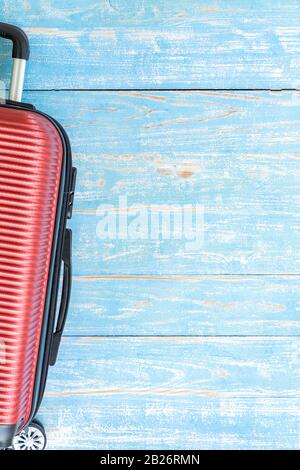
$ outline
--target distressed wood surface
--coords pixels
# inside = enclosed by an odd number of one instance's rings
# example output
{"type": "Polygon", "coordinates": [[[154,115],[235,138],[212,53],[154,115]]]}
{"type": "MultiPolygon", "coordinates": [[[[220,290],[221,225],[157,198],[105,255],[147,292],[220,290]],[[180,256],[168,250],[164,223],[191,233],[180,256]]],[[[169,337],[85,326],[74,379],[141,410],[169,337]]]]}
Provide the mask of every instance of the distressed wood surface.
{"type": "MultiPolygon", "coordinates": [[[[234,1],[220,0],[201,2],[194,0],[97,0],[71,0],[64,2],[57,0],[2,0],[2,21],[11,22],[23,26],[30,37],[32,54],[26,86],[33,89],[82,88],[146,88],[299,88],[299,63],[300,37],[299,32],[300,8],[298,0],[238,0],[234,1]]],[[[7,46],[2,51],[1,58],[9,55],[7,46]]]]}
{"type": "Polygon", "coordinates": [[[74,255],[74,274],[88,276],[105,274],[126,275],[174,275],[184,273],[191,275],[206,274],[254,274],[299,273],[300,263],[300,253],[297,249],[300,243],[299,221],[296,212],[286,221],[278,215],[275,223],[273,217],[237,216],[226,220],[226,215],[221,212],[212,216],[207,215],[204,236],[204,244],[194,249],[187,246],[185,240],[103,240],[96,236],[97,225],[100,219],[90,214],[75,216],[72,225],[75,234],[74,255]]]}
{"type": "Polygon", "coordinates": [[[299,187],[299,141],[300,127],[299,114],[300,96],[298,92],[182,92],[72,92],[43,92],[26,94],[25,99],[59,118],[69,132],[73,147],[74,159],[79,171],[73,225],[75,238],[74,249],[74,271],[76,275],[127,274],[136,275],[205,274],[228,273],[233,274],[300,273],[300,224],[298,214],[300,210],[299,187]],[[101,204],[113,204],[112,213],[118,216],[119,196],[128,197],[128,205],[132,208],[130,222],[135,218],[134,208],[142,207],[156,211],[181,210],[183,204],[201,205],[204,211],[204,244],[195,248],[186,245],[186,240],[155,240],[101,239],[95,234],[101,218],[101,204]]]}
{"type": "Polygon", "coordinates": [[[97,396],[89,395],[83,396],[45,397],[41,417],[47,428],[49,449],[108,449],[171,449],[208,449],[241,450],[268,449],[299,450],[300,399],[264,398],[239,398],[227,399],[196,397],[191,395],[179,396],[129,395],[125,393],[119,395],[97,396]]]}
{"type": "MultiPolygon", "coordinates": [[[[299,334],[300,239],[299,208],[299,114],[300,92],[253,91],[257,88],[299,88],[300,8],[298,0],[233,1],[159,0],[66,0],[2,0],[0,20],[22,25],[31,37],[31,55],[24,99],[59,119],[69,132],[79,177],[73,221],[75,275],[70,317],[56,368],[52,369],[40,415],[46,426],[51,449],[135,449],[139,448],[184,449],[300,449],[299,334]],[[195,252],[181,240],[99,240],[95,232],[103,211],[96,212],[101,204],[117,205],[120,195],[127,195],[131,211],[140,206],[158,211],[179,210],[185,202],[204,206],[204,244],[195,252]],[[250,89],[246,91],[212,91],[218,88],[250,89]],[[175,91],[188,88],[204,88],[208,91],[175,91]],[[108,89],[138,89],[124,92],[104,91],[108,89]]],[[[10,44],[0,40],[1,78],[8,80],[10,44]]]]}
{"type": "Polygon", "coordinates": [[[24,101],[32,102],[40,109],[57,117],[65,127],[71,139],[75,162],[79,169],[75,209],[80,212],[96,210],[101,203],[116,203],[119,195],[127,194],[129,204],[156,204],[203,203],[214,212],[236,210],[237,215],[275,216],[279,211],[289,214],[299,209],[299,172],[300,92],[238,92],[190,91],[138,92],[37,92],[25,93],[24,101]]]}
{"type": "Polygon", "coordinates": [[[75,277],[73,284],[73,291],[69,316],[66,329],[66,335],[276,335],[300,335],[299,317],[300,313],[300,276],[183,276],[172,277],[147,276],[141,277],[126,276],[82,277],[75,277]]]}
{"type": "Polygon", "coordinates": [[[175,338],[65,338],[57,366],[51,372],[45,399],[40,414],[49,431],[49,448],[88,448],[92,449],[135,448],[244,448],[299,448],[299,338],[175,338]]]}
{"type": "Polygon", "coordinates": [[[299,372],[300,338],[296,337],[281,338],[277,337],[191,337],[157,337],[120,338],[94,337],[64,338],[59,362],[53,371],[46,396],[94,395],[127,393],[132,394],[164,394],[193,395],[211,397],[289,397],[300,398],[300,377],[299,372]]]}

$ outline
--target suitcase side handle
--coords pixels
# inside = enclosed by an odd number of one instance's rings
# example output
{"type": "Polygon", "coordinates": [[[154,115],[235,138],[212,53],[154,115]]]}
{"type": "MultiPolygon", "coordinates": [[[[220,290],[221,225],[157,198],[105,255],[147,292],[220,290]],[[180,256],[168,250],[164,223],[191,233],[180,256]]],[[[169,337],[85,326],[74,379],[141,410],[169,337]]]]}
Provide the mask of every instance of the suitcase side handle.
{"type": "Polygon", "coordinates": [[[65,229],[65,234],[62,258],[64,264],[62,293],[61,298],[61,302],[55,332],[53,333],[52,342],[49,361],[49,365],[53,366],[56,362],[61,339],[66,321],[70,300],[71,289],[72,273],[71,253],[72,245],[72,231],[69,229],[65,229]]]}
{"type": "Polygon", "coordinates": [[[0,22],[0,37],[4,38],[9,39],[13,42],[13,47],[12,52],[13,64],[10,85],[9,99],[15,101],[21,101],[22,97],[23,87],[25,74],[26,64],[29,57],[30,51],[28,38],[24,31],[16,26],[5,23],[0,22]]]}

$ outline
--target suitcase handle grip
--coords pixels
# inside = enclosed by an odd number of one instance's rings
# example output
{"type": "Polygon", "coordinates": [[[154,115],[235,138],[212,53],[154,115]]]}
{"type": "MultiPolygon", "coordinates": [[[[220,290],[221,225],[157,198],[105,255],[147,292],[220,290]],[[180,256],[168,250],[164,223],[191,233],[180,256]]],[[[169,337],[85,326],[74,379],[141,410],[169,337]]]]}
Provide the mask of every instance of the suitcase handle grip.
{"type": "Polygon", "coordinates": [[[13,44],[12,58],[19,59],[28,60],[30,51],[29,48],[29,43],[28,38],[24,31],[16,26],[5,23],[0,22],[0,36],[8,39],[12,40],[13,44]]]}
{"type": "Polygon", "coordinates": [[[5,23],[0,22],[0,37],[6,38],[12,40],[13,44],[12,54],[13,62],[10,84],[9,98],[10,100],[19,102],[22,98],[23,87],[27,60],[29,59],[29,53],[30,53],[28,37],[23,30],[15,26],[5,23]]]}
{"type": "Polygon", "coordinates": [[[72,231],[69,229],[65,229],[65,234],[62,258],[64,264],[62,293],[61,298],[61,302],[55,332],[53,333],[52,342],[49,361],[49,365],[53,366],[56,362],[58,354],[60,344],[67,317],[70,300],[72,277],[71,248],[72,250],[72,231]]]}

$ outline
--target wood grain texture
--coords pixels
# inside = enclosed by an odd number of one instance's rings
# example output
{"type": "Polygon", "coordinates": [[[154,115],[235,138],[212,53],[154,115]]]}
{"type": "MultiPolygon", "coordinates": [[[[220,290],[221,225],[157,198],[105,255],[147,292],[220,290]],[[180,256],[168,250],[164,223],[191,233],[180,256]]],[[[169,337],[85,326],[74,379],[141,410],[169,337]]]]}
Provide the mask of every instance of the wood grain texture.
{"type": "Polygon", "coordinates": [[[299,317],[300,307],[300,276],[196,276],[191,277],[182,275],[174,277],[147,276],[143,277],[120,276],[108,276],[92,278],[76,277],[73,282],[73,293],[66,330],[66,335],[245,335],[300,335],[299,317]]]}
{"type": "Polygon", "coordinates": [[[65,338],[57,367],[51,371],[45,400],[40,415],[49,430],[49,448],[87,448],[91,449],[136,448],[256,448],[299,448],[299,338],[262,338],[113,338],[65,338]]]}
{"type": "Polygon", "coordinates": [[[96,396],[46,397],[40,417],[47,427],[48,449],[104,450],[123,449],[161,449],[180,450],[184,449],[241,450],[268,449],[299,450],[300,399],[264,398],[222,398],[208,398],[189,396],[177,396],[129,395],[125,393],[117,396],[96,396]]]}
{"type": "MultiPolygon", "coordinates": [[[[300,9],[298,0],[238,0],[234,1],[220,0],[201,2],[194,0],[180,0],[175,2],[171,0],[85,0],[71,0],[64,2],[57,0],[15,0],[2,0],[2,21],[15,23],[24,27],[30,37],[32,54],[26,86],[33,89],[82,88],[190,88],[299,88],[299,60],[300,40],[299,29],[300,9]]],[[[2,50],[1,59],[8,56],[8,45],[2,50]]]]}
{"type": "MultiPolygon", "coordinates": [[[[30,36],[32,54],[26,81],[26,90],[25,99],[62,121],[70,136],[79,178],[72,226],[74,233],[74,284],[70,317],[56,368],[50,371],[49,381],[40,414],[48,433],[50,449],[299,449],[300,411],[299,339],[300,240],[299,155],[299,92],[239,91],[144,92],[142,88],[299,88],[300,10],[299,0],[218,0],[202,2],[194,0],[66,0],[2,0],[0,20],[22,25],[30,36]],[[96,212],[101,203],[116,206],[120,195],[127,195],[131,211],[140,206],[158,211],[179,210],[184,203],[204,206],[204,243],[200,250],[187,249],[183,240],[98,240],[95,230],[103,212],[96,212]],[[141,89],[134,92],[108,92],[106,88],[141,89]],[[78,89],[103,91],[74,91],[78,89]]],[[[8,79],[10,44],[0,40],[1,78],[8,79]]]]}
{"type": "Polygon", "coordinates": [[[299,356],[300,352],[300,338],[260,337],[248,337],[244,338],[232,337],[172,337],[130,338],[81,337],[77,338],[64,338],[58,364],[53,370],[46,396],[96,395],[119,394],[126,393],[136,395],[142,394],[190,395],[210,397],[285,397],[300,398],[299,356]]]}
{"type": "Polygon", "coordinates": [[[300,210],[299,187],[299,135],[300,131],[299,112],[300,96],[298,92],[273,93],[269,92],[124,92],[120,93],[104,92],[42,92],[25,94],[25,98],[59,119],[69,131],[78,172],[78,180],[73,224],[74,234],[74,271],[76,275],[127,274],[136,275],[205,274],[228,273],[233,274],[300,273],[300,227],[298,214],[300,210]],[[113,213],[118,215],[119,196],[128,196],[128,206],[133,207],[130,222],[134,219],[134,207],[152,208],[156,212],[181,209],[183,204],[201,205],[204,211],[204,244],[196,249],[186,246],[186,240],[176,240],[172,235],[170,240],[116,239],[101,240],[95,234],[103,212],[95,213],[101,204],[112,204],[113,213]]]}

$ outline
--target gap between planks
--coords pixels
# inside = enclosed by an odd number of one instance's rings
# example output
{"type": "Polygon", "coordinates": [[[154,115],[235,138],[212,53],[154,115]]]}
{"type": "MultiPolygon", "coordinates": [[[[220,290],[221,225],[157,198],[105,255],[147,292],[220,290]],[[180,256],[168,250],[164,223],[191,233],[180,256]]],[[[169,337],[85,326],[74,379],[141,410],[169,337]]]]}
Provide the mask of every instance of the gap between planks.
{"type": "Polygon", "coordinates": [[[239,335],[235,334],[219,335],[208,335],[204,334],[200,335],[191,335],[193,334],[181,335],[138,335],[128,334],[124,335],[120,334],[114,335],[102,335],[70,334],[66,334],[62,336],[65,338],[80,338],[82,339],[87,338],[92,340],[99,341],[107,339],[132,338],[138,338],[146,340],[150,339],[153,340],[167,340],[171,338],[174,340],[178,339],[179,342],[182,339],[189,338],[193,339],[212,338],[218,339],[221,338],[246,338],[250,339],[261,338],[259,339],[268,338],[280,339],[289,338],[296,338],[300,337],[300,335],[273,335],[275,334],[267,335],[239,335]]]}
{"type": "Polygon", "coordinates": [[[60,92],[58,91],[67,92],[181,92],[179,91],[186,92],[211,92],[228,92],[226,91],[235,92],[264,92],[262,91],[271,92],[299,92],[300,88],[234,88],[73,88],[64,88],[34,89],[29,88],[24,90],[24,92],[60,92]]]}
{"type": "Polygon", "coordinates": [[[175,274],[165,275],[142,275],[138,274],[124,275],[119,274],[103,275],[92,275],[84,276],[76,275],[78,276],[73,276],[73,280],[82,281],[105,280],[142,280],[157,281],[170,280],[179,281],[186,280],[197,281],[197,280],[201,281],[206,279],[213,280],[222,280],[224,277],[224,280],[237,280],[240,278],[271,277],[273,278],[275,277],[280,278],[282,277],[294,279],[300,278],[300,273],[249,273],[251,274],[245,273],[238,274],[224,273],[220,274],[214,273],[216,274],[197,274],[179,275],[175,274]]]}
{"type": "MultiPolygon", "coordinates": [[[[172,280],[177,281],[184,280],[223,279],[230,278],[232,279],[268,276],[272,277],[300,278],[300,273],[295,273],[291,274],[287,273],[264,273],[238,274],[234,275],[229,273],[221,273],[223,274],[199,275],[181,275],[159,276],[132,274],[134,275],[107,275],[85,276],[76,276],[73,278],[79,281],[98,280],[134,280],[136,279],[154,281],[172,280]]],[[[130,88],[84,89],[69,89],[29,89],[25,91],[38,92],[57,92],[61,91],[74,92],[91,92],[95,91],[104,92],[134,92],[138,91],[153,92],[168,91],[172,92],[181,91],[193,92],[210,91],[216,92],[229,91],[235,92],[238,91],[251,92],[255,91],[278,92],[294,91],[298,92],[300,89],[294,88],[283,88],[279,89],[265,88],[201,88],[175,88],[171,89],[157,88],[130,88]]],[[[162,339],[165,338],[196,338],[215,337],[215,335],[163,335],[159,336],[145,335],[66,335],[65,337],[115,338],[125,337],[150,338],[162,339]]],[[[225,337],[264,337],[269,338],[271,337],[278,338],[278,335],[221,335],[225,337]]],[[[298,335],[282,335],[281,337],[298,337],[298,335]]]]}
{"type": "Polygon", "coordinates": [[[124,389],[110,389],[72,390],[68,389],[60,392],[56,391],[45,391],[45,397],[51,398],[55,397],[76,396],[102,396],[125,395],[131,395],[136,396],[140,395],[145,396],[145,395],[179,396],[198,397],[220,399],[238,400],[242,399],[246,400],[253,399],[251,400],[261,399],[265,400],[292,399],[299,399],[299,396],[295,395],[262,395],[248,395],[246,392],[244,395],[236,394],[232,392],[207,390],[200,390],[200,391],[185,389],[151,389],[126,388],[124,389]]]}

